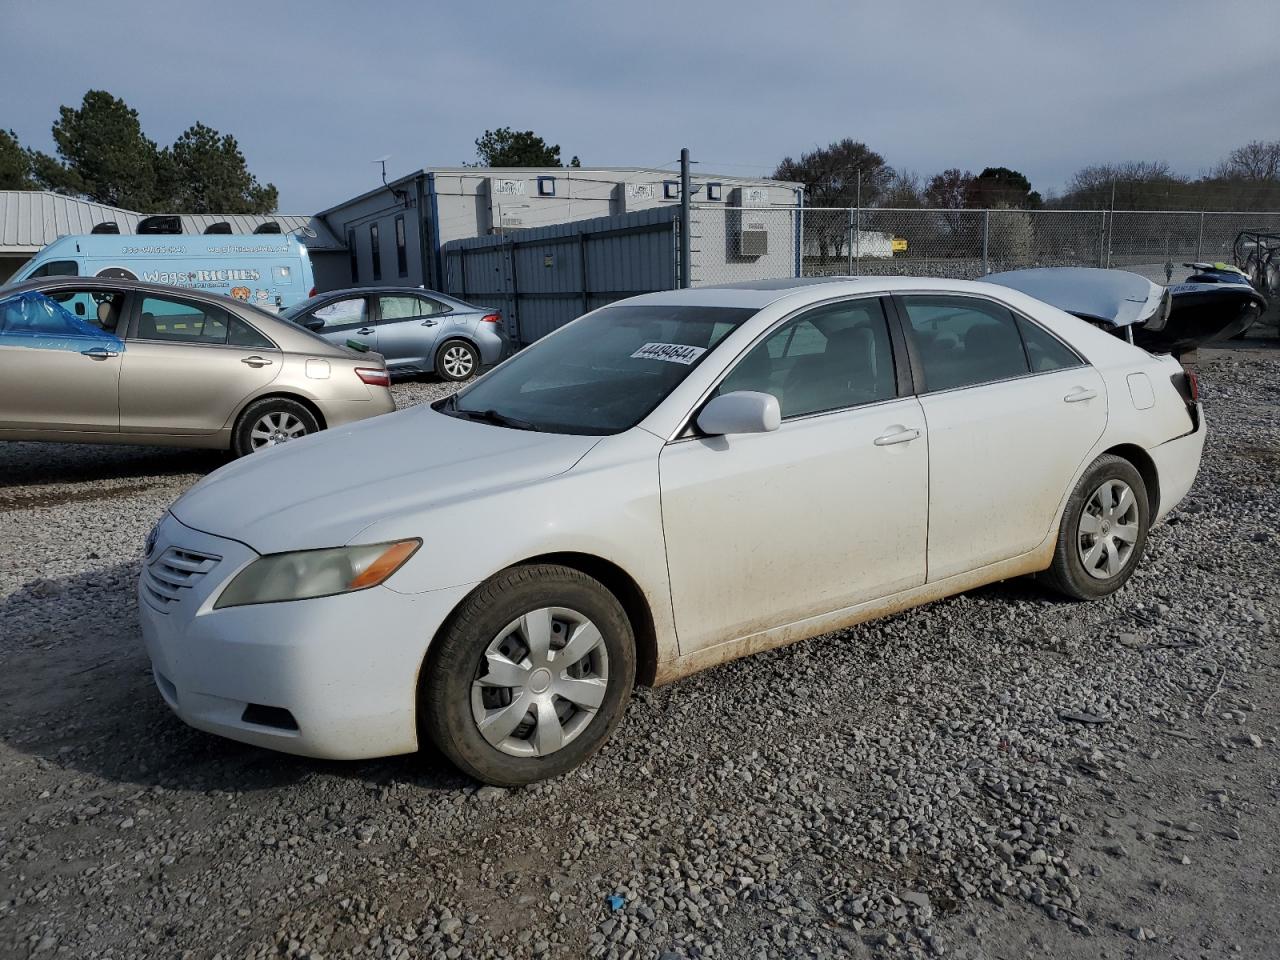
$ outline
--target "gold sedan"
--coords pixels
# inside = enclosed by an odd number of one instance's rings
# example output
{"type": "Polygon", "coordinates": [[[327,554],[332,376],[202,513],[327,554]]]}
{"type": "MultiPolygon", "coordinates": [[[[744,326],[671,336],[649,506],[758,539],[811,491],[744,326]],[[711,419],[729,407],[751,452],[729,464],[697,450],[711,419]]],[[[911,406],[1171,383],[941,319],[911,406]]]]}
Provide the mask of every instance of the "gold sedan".
{"type": "Polygon", "coordinates": [[[238,456],[396,409],[383,357],[332,344],[307,330],[250,305],[199,290],[112,279],[67,276],[43,278],[0,290],[0,440],[124,443],[229,449],[238,456]]]}

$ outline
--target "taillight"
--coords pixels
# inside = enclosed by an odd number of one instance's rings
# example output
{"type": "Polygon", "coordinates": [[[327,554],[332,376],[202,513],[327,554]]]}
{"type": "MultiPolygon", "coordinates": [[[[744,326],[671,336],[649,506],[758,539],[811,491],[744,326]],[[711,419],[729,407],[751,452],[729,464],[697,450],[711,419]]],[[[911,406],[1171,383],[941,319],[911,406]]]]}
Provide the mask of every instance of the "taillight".
{"type": "Polygon", "coordinates": [[[310,290],[308,294],[308,298],[315,297],[317,294],[317,289],[314,285],[310,290]]]}
{"type": "Polygon", "coordinates": [[[369,385],[389,387],[390,383],[389,372],[384,368],[356,368],[355,372],[362,382],[369,385]]]}
{"type": "Polygon", "coordinates": [[[499,324],[503,321],[500,313],[493,313],[484,316],[481,318],[481,322],[499,324]]]}
{"type": "Polygon", "coordinates": [[[1173,374],[1171,380],[1175,388],[1188,407],[1194,407],[1199,400],[1199,387],[1197,374],[1190,369],[1184,368],[1181,373],[1173,374]]]}

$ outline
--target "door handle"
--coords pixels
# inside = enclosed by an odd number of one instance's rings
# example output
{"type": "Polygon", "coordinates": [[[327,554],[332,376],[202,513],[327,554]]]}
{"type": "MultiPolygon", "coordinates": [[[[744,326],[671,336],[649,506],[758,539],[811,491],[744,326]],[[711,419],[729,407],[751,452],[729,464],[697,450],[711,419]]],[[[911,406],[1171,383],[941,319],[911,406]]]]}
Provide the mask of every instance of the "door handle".
{"type": "Polygon", "coordinates": [[[439,321],[432,319],[428,319],[423,321],[422,326],[426,326],[428,327],[437,325],[439,321]]]}
{"type": "Polygon", "coordinates": [[[878,446],[885,446],[908,442],[917,439],[920,435],[920,429],[895,426],[885,433],[875,438],[874,444],[878,446]]]}
{"type": "Polygon", "coordinates": [[[1097,397],[1097,391],[1081,387],[1077,387],[1064,397],[1064,402],[1071,403],[1086,401],[1097,397]]]}
{"type": "Polygon", "coordinates": [[[251,356],[246,358],[242,358],[241,362],[255,368],[270,365],[274,362],[270,359],[264,358],[257,356],[251,356]]]}
{"type": "Polygon", "coordinates": [[[108,350],[102,347],[95,347],[80,352],[85,356],[97,361],[102,361],[112,357],[118,356],[118,352],[108,350]]]}
{"type": "Polygon", "coordinates": [[[374,332],[372,327],[365,327],[358,330],[357,333],[360,335],[370,335],[374,332]]]}

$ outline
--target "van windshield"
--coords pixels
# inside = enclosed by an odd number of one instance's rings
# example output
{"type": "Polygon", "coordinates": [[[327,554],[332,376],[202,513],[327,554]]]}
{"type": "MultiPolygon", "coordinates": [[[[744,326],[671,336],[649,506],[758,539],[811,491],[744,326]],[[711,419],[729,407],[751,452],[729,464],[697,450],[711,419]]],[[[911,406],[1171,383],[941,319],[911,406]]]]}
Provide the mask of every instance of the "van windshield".
{"type": "Polygon", "coordinates": [[[630,429],[656,408],[731,331],[754,314],[755,309],[647,304],[608,306],[578,320],[522,351],[470,387],[435,408],[448,415],[522,429],[571,434],[608,435],[630,429]]]}
{"type": "Polygon", "coordinates": [[[79,272],[77,263],[72,260],[57,260],[42,264],[23,279],[33,279],[54,276],[77,276],[79,272]]]}

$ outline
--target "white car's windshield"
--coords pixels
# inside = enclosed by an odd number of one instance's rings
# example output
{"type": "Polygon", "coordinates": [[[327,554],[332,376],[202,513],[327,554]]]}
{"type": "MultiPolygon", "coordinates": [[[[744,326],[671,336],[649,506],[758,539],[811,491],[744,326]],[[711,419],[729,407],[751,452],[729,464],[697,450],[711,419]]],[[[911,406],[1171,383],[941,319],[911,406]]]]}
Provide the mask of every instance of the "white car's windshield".
{"type": "Polygon", "coordinates": [[[621,305],[603,308],[517,354],[489,375],[440,406],[443,413],[511,427],[557,433],[604,435],[628,430],[652,411],[729,332],[755,313],[754,309],[693,306],[621,305]]]}

